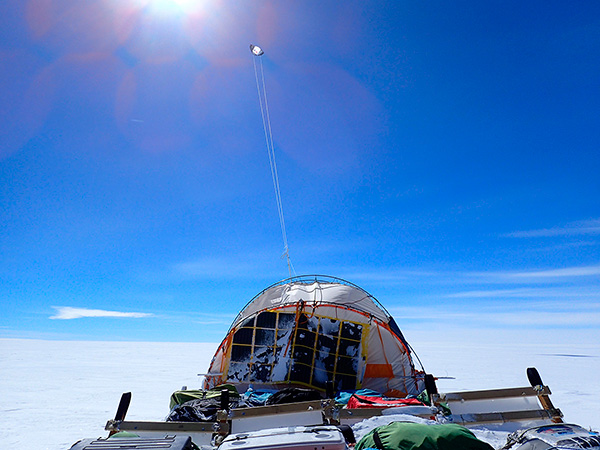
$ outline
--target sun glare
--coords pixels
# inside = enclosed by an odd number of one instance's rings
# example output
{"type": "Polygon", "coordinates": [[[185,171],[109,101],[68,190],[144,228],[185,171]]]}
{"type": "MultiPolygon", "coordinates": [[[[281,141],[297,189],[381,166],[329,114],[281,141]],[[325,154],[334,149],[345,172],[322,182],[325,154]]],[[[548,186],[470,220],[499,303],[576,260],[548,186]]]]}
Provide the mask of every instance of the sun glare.
{"type": "Polygon", "coordinates": [[[190,13],[195,12],[202,8],[205,3],[205,0],[142,0],[143,6],[146,7],[150,7],[153,11],[160,12],[165,12],[179,11],[183,13],[190,13]]]}

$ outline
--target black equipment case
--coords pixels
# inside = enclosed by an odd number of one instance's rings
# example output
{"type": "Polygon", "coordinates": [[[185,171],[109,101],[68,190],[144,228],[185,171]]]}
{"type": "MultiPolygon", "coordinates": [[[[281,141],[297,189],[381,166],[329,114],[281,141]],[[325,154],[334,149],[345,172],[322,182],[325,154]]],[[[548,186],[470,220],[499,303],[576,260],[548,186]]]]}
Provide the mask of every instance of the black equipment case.
{"type": "Polygon", "coordinates": [[[149,449],[188,450],[192,450],[191,436],[167,436],[163,438],[120,437],[92,439],[84,439],[74,444],[70,450],[122,450],[149,449]]]}

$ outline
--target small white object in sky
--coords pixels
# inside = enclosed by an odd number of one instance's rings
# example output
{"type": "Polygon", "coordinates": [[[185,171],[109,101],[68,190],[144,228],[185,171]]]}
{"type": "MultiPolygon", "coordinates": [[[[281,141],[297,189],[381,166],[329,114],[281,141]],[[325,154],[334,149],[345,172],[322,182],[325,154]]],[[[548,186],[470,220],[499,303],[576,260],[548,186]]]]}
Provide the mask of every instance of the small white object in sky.
{"type": "Polygon", "coordinates": [[[259,46],[252,44],[250,44],[250,49],[252,53],[256,56],[261,56],[265,53],[264,52],[259,46]]]}

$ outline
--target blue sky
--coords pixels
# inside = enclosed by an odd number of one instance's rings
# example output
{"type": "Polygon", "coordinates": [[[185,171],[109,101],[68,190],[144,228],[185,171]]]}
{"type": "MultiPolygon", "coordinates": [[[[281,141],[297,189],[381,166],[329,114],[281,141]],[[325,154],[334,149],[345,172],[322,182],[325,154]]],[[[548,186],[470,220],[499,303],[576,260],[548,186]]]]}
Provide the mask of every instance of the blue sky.
{"type": "Polygon", "coordinates": [[[558,335],[584,329],[600,333],[600,4],[593,2],[373,2],[125,0],[6,0],[0,7],[0,301],[0,337],[219,342],[238,310],[264,287],[288,276],[258,101],[250,43],[260,44],[267,53],[262,57],[291,259],[298,274],[321,273],[345,278],[367,289],[392,312],[403,329],[443,326],[505,330],[530,327],[558,335]]]}

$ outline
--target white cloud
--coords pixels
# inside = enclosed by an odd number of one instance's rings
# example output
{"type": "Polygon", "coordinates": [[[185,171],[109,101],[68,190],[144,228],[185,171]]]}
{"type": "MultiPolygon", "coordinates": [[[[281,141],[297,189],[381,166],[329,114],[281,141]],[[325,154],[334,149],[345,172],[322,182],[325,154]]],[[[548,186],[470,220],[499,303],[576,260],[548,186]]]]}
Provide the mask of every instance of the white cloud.
{"type": "Polygon", "coordinates": [[[596,299],[600,300],[600,293],[597,288],[587,286],[567,287],[534,288],[530,288],[475,290],[464,291],[442,295],[445,298],[468,299],[517,299],[530,298],[553,299],[567,299],[571,298],[582,299],[596,299]]]}
{"type": "Polygon", "coordinates": [[[503,289],[481,290],[464,291],[445,295],[446,298],[457,298],[468,299],[472,298],[476,299],[485,298],[513,298],[536,297],[542,297],[547,295],[542,290],[536,289],[530,289],[525,288],[521,289],[503,289]]]}
{"type": "Polygon", "coordinates": [[[564,236],[591,235],[600,234],[600,219],[592,219],[594,220],[589,220],[570,223],[563,227],[555,227],[546,229],[542,229],[522,231],[518,231],[502,235],[505,237],[528,238],[529,237],[545,237],[564,236]]]}
{"type": "MultiPolygon", "coordinates": [[[[484,293],[489,297],[495,296],[499,297],[524,295],[528,296],[535,295],[524,288],[517,289],[511,286],[515,284],[567,282],[575,278],[583,279],[580,281],[593,281],[595,277],[600,276],[600,264],[596,265],[568,267],[561,268],[494,271],[446,271],[399,269],[390,268],[374,271],[354,271],[350,268],[342,268],[338,271],[344,279],[359,282],[366,279],[370,284],[377,283],[386,284],[391,286],[396,284],[405,285],[408,280],[413,281],[417,280],[428,285],[461,286],[489,284],[507,284],[507,289],[488,290],[484,293]]],[[[471,293],[466,293],[449,296],[472,297],[479,297],[482,292],[474,289],[471,293]]]]}
{"type": "Polygon", "coordinates": [[[536,271],[516,272],[507,274],[509,277],[520,278],[524,277],[543,278],[553,278],[574,277],[593,276],[600,275],[600,265],[595,266],[590,266],[574,267],[536,271]]]}
{"type": "Polygon", "coordinates": [[[597,246],[600,245],[600,242],[590,241],[578,241],[574,242],[568,242],[555,245],[552,245],[544,247],[535,248],[531,247],[531,251],[550,252],[560,251],[565,250],[570,250],[577,249],[583,247],[597,246]]]}
{"type": "Polygon", "coordinates": [[[123,318],[141,318],[154,316],[149,313],[128,312],[110,311],[106,310],[82,308],[64,307],[52,307],[56,310],[56,314],[50,317],[50,319],[69,320],[90,317],[100,317],[123,318]]]}
{"type": "Polygon", "coordinates": [[[426,323],[433,325],[457,326],[463,328],[480,327],[484,324],[484,328],[541,327],[559,328],[570,327],[587,327],[597,329],[600,321],[600,308],[588,308],[584,305],[567,304],[560,307],[538,303],[522,303],[517,305],[513,304],[504,305],[500,304],[473,307],[472,305],[431,305],[416,307],[396,307],[389,309],[401,328],[408,328],[412,326],[406,322],[426,323]]]}
{"type": "Polygon", "coordinates": [[[514,271],[478,272],[467,272],[462,275],[467,277],[467,281],[476,281],[488,283],[527,283],[561,281],[570,278],[576,278],[600,276],[600,265],[594,265],[592,266],[580,266],[555,269],[536,270],[514,271]]]}

